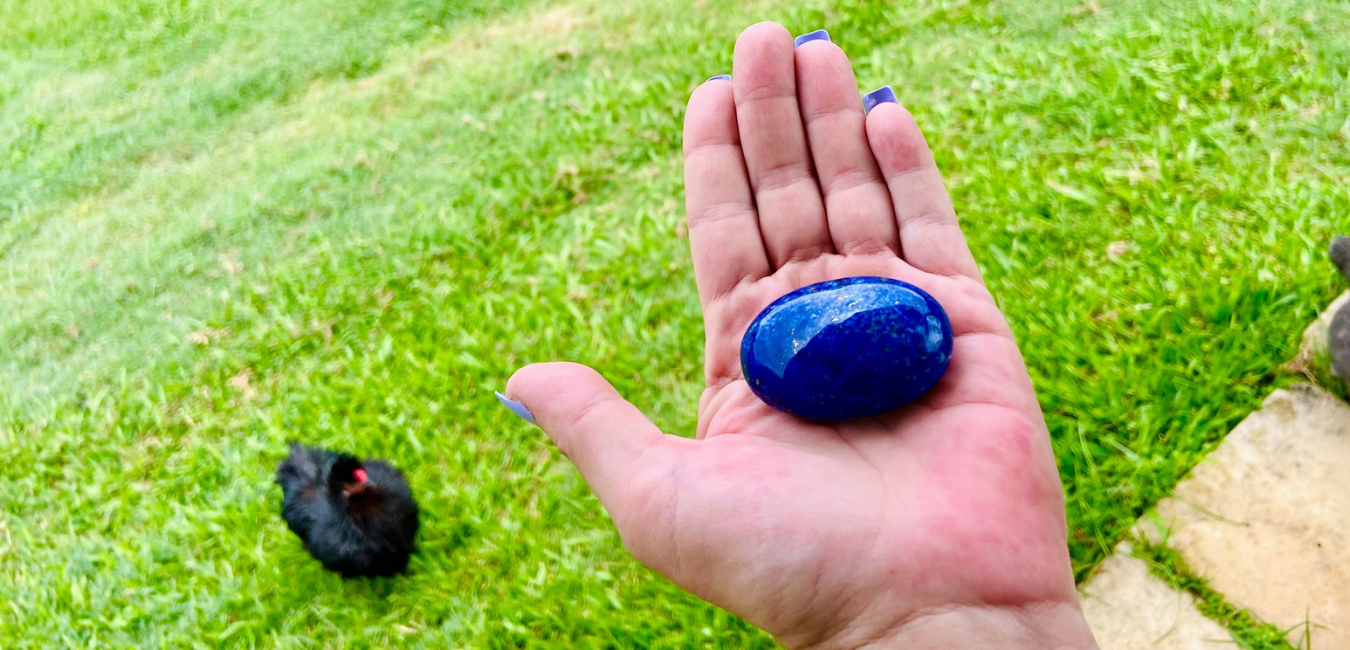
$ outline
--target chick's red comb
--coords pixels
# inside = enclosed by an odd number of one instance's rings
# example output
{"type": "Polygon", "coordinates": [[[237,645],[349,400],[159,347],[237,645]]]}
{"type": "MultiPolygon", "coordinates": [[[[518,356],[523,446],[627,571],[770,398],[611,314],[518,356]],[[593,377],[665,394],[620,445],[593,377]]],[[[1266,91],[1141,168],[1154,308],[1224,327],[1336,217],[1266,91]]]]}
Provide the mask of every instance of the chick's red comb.
{"type": "Polygon", "coordinates": [[[368,482],[368,475],[365,469],[359,468],[354,470],[353,474],[356,480],[360,484],[364,484],[368,482]]]}

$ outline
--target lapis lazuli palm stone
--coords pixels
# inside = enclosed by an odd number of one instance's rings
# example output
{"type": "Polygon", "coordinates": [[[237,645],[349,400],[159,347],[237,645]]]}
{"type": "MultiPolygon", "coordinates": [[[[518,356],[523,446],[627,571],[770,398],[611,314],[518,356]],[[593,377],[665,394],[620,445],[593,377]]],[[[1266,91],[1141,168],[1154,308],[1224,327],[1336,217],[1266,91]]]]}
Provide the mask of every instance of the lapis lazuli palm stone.
{"type": "Polygon", "coordinates": [[[882,277],[855,277],[813,284],[787,294],[766,307],[749,326],[741,344],[742,373],[755,394],[773,408],[810,420],[842,420],[867,417],[891,411],[920,397],[940,379],[949,364],[954,338],[946,312],[932,296],[908,283],[882,277]]]}

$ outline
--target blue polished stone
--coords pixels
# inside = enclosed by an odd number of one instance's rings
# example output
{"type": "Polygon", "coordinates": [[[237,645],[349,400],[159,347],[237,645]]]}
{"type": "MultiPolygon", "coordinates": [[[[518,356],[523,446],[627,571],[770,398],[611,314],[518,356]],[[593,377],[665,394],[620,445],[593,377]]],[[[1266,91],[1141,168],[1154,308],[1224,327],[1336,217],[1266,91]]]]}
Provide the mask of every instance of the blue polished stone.
{"type": "Polygon", "coordinates": [[[927,293],[908,283],[877,277],[856,277],[813,284],[790,293],[767,306],[749,326],[741,345],[742,372],[754,393],[772,407],[808,420],[844,420],[881,414],[912,402],[932,387],[945,372],[951,357],[953,337],[949,320],[939,303],[927,293]]]}

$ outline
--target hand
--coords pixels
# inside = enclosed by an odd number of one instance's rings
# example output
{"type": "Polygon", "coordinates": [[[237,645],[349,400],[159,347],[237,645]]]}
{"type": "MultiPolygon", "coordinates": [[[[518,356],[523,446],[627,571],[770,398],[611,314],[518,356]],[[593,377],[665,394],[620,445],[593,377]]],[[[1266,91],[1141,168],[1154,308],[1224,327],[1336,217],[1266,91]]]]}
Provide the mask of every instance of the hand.
{"type": "Polygon", "coordinates": [[[768,631],[789,648],[1095,648],[1078,606],[1068,553],[1062,492],[1044,420],[1014,337],[985,286],[965,241],[932,156],[911,115],[897,103],[882,103],[865,115],[849,60],[832,42],[812,41],[797,49],[785,28],[767,22],[745,30],[735,45],[733,82],[714,78],[697,89],[689,102],[684,137],[689,235],[706,329],[706,389],[701,399],[697,439],[665,435],[593,370],[573,364],[537,364],[520,369],[509,382],[507,394],[524,403],[594,490],[633,556],[682,587],[768,631]],[[916,403],[880,417],[834,424],[809,423],[773,410],[756,398],[740,375],[739,344],[746,327],[764,306],[794,289],[816,282],[858,275],[885,275],[922,287],[947,309],[955,336],[951,365],[939,384],[916,403]]]}

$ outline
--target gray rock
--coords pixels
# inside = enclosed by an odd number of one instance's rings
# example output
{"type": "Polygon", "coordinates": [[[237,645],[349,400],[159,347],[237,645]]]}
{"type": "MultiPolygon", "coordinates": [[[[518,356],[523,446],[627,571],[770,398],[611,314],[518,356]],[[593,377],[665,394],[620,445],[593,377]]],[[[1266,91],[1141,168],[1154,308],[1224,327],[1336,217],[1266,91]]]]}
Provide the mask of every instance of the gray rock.
{"type": "MultiPolygon", "coordinates": [[[[1350,310],[1343,305],[1335,313],[1328,328],[1327,341],[1333,374],[1343,379],[1350,379],[1350,310]]],[[[1331,260],[1345,277],[1350,281],[1350,237],[1337,237],[1332,243],[1330,249],[1331,260]]]]}

